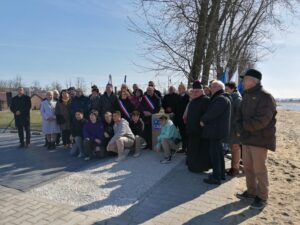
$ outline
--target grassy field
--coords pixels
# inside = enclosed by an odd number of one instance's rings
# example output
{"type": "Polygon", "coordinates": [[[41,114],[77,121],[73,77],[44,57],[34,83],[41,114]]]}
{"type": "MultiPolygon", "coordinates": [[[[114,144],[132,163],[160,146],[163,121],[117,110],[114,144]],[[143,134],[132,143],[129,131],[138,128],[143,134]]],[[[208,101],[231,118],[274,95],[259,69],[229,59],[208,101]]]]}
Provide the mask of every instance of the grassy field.
{"type": "MultiPolygon", "coordinates": [[[[41,116],[39,111],[37,110],[33,110],[35,111],[31,111],[31,129],[37,130],[41,130],[41,116]]],[[[13,114],[9,111],[4,111],[6,112],[0,112],[0,129],[2,128],[6,128],[10,122],[11,122],[13,118],[13,114]]],[[[15,126],[14,120],[10,126],[10,128],[14,128],[15,126]]]]}

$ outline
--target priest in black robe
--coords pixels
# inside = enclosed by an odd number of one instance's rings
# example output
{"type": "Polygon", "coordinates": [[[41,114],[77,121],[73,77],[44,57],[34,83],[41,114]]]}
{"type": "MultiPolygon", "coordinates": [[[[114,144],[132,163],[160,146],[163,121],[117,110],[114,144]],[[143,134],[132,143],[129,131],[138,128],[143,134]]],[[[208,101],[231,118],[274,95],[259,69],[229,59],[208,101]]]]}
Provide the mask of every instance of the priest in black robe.
{"type": "Polygon", "coordinates": [[[187,122],[186,126],[188,138],[187,157],[187,165],[190,171],[195,172],[201,172],[206,171],[211,168],[211,162],[209,154],[209,143],[208,139],[202,138],[202,129],[203,129],[200,125],[200,119],[206,111],[209,103],[209,99],[204,93],[202,84],[198,80],[193,83],[192,97],[192,101],[188,104],[187,118],[187,122]]]}

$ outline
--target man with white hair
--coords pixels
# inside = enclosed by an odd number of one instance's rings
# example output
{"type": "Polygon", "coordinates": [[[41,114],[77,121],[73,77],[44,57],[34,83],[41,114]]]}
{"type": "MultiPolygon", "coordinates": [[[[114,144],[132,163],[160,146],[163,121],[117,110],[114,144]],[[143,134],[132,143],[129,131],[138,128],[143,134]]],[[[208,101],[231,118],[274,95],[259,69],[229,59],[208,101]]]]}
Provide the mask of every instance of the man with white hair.
{"type": "Polygon", "coordinates": [[[225,165],[222,145],[222,141],[228,137],[230,132],[230,126],[231,104],[230,100],[225,94],[225,85],[220,81],[213,81],[211,84],[211,88],[212,96],[207,110],[205,114],[201,117],[200,124],[203,128],[202,136],[209,139],[209,150],[210,158],[212,163],[213,171],[211,175],[207,178],[203,180],[205,183],[218,185],[221,184],[221,179],[225,179],[225,165]]]}
{"type": "Polygon", "coordinates": [[[243,85],[244,89],[243,96],[237,120],[238,133],[242,144],[242,154],[244,169],[246,177],[246,182],[247,190],[242,193],[237,194],[236,196],[241,199],[254,199],[251,208],[259,209],[263,209],[267,203],[269,188],[268,175],[267,166],[266,168],[267,153],[268,149],[274,151],[276,147],[276,135],[275,137],[276,129],[276,103],[272,95],[263,89],[261,84],[262,74],[258,71],[254,69],[249,69],[243,77],[243,85]]]}

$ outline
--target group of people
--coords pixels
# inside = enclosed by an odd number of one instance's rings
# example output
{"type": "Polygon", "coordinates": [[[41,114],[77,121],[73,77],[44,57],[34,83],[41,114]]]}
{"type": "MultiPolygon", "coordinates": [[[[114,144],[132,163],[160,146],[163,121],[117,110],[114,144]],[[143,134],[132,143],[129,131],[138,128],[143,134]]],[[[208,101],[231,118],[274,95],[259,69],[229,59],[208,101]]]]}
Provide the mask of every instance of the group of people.
{"type": "MultiPolygon", "coordinates": [[[[46,136],[48,150],[54,148],[62,140],[64,148],[69,149],[71,154],[88,160],[94,157],[104,157],[108,155],[116,155],[116,161],[123,161],[132,150],[134,157],[139,157],[142,148],[164,152],[164,157],[160,163],[170,163],[174,152],[185,153],[187,166],[190,171],[198,173],[212,169],[212,173],[202,181],[209,184],[220,185],[222,180],[226,179],[225,175],[234,176],[238,175],[240,171],[240,162],[242,157],[247,187],[245,192],[236,194],[239,199],[250,198],[254,200],[251,207],[260,209],[265,206],[268,198],[268,175],[266,166],[267,150],[275,150],[275,142],[276,104],[274,98],[261,87],[262,74],[254,69],[250,69],[243,75],[243,98],[238,91],[235,83],[231,82],[224,84],[220,81],[216,80],[211,81],[209,86],[203,86],[200,81],[194,81],[190,90],[186,89],[185,85],[181,83],[176,91],[174,86],[169,87],[168,93],[163,96],[155,87],[154,83],[150,80],[145,93],[135,83],[132,92],[126,84],[122,84],[119,93],[114,93],[112,84],[107,84],[105,92],[101,95],[97,86],[92,86],[92,95],[84,96],[82,90],[71,87],[60,92],[54,91],[47,92],[47,98],[41,103],[42,129],[46,136]],[[152,147],[152,115],[160,112],[164,111],[160,117],[161,131],[156,141],[156,145],[152,147]],[[232,156],[231,168],[225,171],[224,144],[229,145],[232,156]]],[[[29,97],[25,95],[23,88],[19,88],[19,95],[13,98],[10,110],[14,113],[19,134],[21,147],[28,146],[30,139],[29,119],[30,101],[29,97]],[[26,142],[24,142],[23,127],[26,132],[26,142]]]]}

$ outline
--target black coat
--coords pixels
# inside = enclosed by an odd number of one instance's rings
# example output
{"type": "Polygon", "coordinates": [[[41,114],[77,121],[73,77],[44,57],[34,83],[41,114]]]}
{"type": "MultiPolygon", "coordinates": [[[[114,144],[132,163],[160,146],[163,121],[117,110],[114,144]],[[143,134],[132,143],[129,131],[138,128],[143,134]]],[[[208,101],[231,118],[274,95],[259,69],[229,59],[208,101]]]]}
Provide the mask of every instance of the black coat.
{"type": "Polygon", "coordinates": [[[133,112],[134,108],[134,106],[131,101],[127,98],[125,99],[118,99],[118,104],[117,111],[118,109],[121,113],[121,117],[127,120],[128,121],[130,121],[131,117],[131,113],[133,112]],[[129,118],[127,115],[123,109],[122,110],[121,104],[121,102],[129,114],[129,118]]]}
{"type": "Polygon", "coordinates": [[[14,112],[15,124],[16,127],[21,126],[29,126],[30,124],[30,117],[31,101],[30,97],[26,95],[23,95],[21,96],[18,95],[14,97],[13,96],[10,107],[11,112],[14,112]],[[18,115],[15,114],[18,111],[22,114],[18,115]]]}
{"type": "Polygon", "coordinates": [[[110,136],[108,137],[104,137],[104,145],[106,148],[110,140],[113,136],[114,135],[113,124],[114,126],[113,122],[109,124],[104,120],[103,123],[104,129],[104,133],[106,133],[110,136]]]}
{"type": "Polygon", "coordinates": [[[231,104],[230,100],[226,95],[225,97],[224,92],[225,91],[221,90],[217,92],[211,97],[209,105],[206,113],[201,117],[201,121],[204,122],[203,133],[203,137],[213,139],[225,139],[229,137],[230,131],[231,108],[231,104]]]}
{"type": "Polygon", "coordinates": [[[186,128],[187,132],[188,135],[192,135],[195,136],[200,137],[202,133],[202,128],[200,125],[200,120],[201,118],[205,113],[207,111],[210,100],[209,99],[207,96],[204,95],[197,98],[193,99],[190,103],[188,107],[187,120],[186,128]]]}
{"type": "Polygon", "coordinates": [[[113,92],[109,97],[106,92],[100,97],[100,103],[99,114],[101,118],[104,118],[104,114],[107,112],[111,112],[112,113],[118,109],[118,101],[117,97],[113,92]]]}
{"type": "Polygon", "coordinates": [[[200,126],[200,119],[205,113],[208,107],[209,103],[209,98],[206,96],[202,96],[197,98],[196,98],[191,101],[188,107],[187,120],[187,132],[188,136],[187,153],[187,165],[190,171],[195,172],[202,172],[207,170],[211,168],[211,162],[209,154],[209,143],[207,139],[201,137],[203,127],[200,126]]]}
{"type": "Polygon", "coordinates": [[[100,105],[100,98],[101,96],[99,95],[97,96],[90,96],[89,99],[90,99],[89,104],[89,111],[93,110],[97,110],[99,113],[100,105]]]}
{"type": "Polygon", "coordinates": [[[179,95],[178,98],[176,110],[175,115],[175,119],[178,125],[178,126],[182,126],[184,125],[183,116],[186,108],[189,102],[190,97],[189,96],[189,95],[185,93],[184,95],[179,95]]]}
{"type": "Polygon", "coordinates": [[[70,106],[72,116],[74,116],[77,109],[78,110],[82,110],[84,113],[84,115],[87,119],[88,115],[88,108],[90,103],[90,99],[86,96],[82,95],[80,97],[76,96],[72,98],[70,106]]]}
{"type": "MultiPolygon", "coordinates": [[[[162,99],[162,95],[160,91],[156,89],[154,89],[154,93],[158,98],[162,99]]],[[[147,95],[147,92],[144,92],[144,95],[147,95]]]]}
{"type": "Polygon", "coordinates": [[[139,120],[136,124],[132,119],[129,124],[132,131],[134,135],[143,136],[144,128],[144,124],[142,120],[140,118],[139,120]]]}
{"type": "Polygon", "coordinates": [[[175,93],[171,94],[166,94],[163,98],[162,102],[162,106],[166,114],[167,113],[175,113],[176,111],[177,106],[179,98],[179,95],[175,93]]]}
{"type": "Polygon", "coordinates": [[[228,141],[228,143],[233,144],[240,144],[240,139],[237,135],[237,120],[239,109],[242,99],[242,98],[239,92],[237,90],[230,95],[232,100],[231,103],[231,118],[230,131],[230,135],[228,141]]]}
{"type": "MultiPolygon", "coordinates": [[[[149,116],[145,117],[143,112],[145,111],[149,111],[150,113],[154,114],[159,112],[161,108],[161,102],[160,98],[155,95],[151,96],[147,95],[144,95],[142,100],[139,106],[139,110],[141,113],[143,119],[146,118],[151,120],[151,116],[149,116]],[[154,109],[151,108],[147,102],[145,96],[147,96],[153,105],[154,107],[154,109]]],[[[144,122],[146,122],[145,119],[144,122]]]]}
{"type": "Polygon", "coordinates": [[[84,124],[87,122],[85,119],[79,120],[75,119],[77,118],[73,118],[71,132],[73,137],[83,137],[83,128],[84,124]]]}

